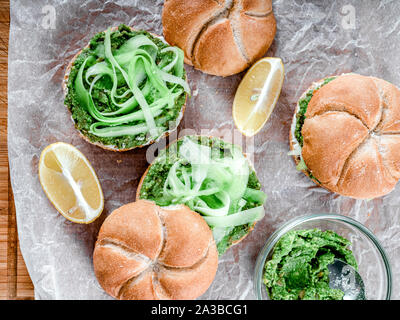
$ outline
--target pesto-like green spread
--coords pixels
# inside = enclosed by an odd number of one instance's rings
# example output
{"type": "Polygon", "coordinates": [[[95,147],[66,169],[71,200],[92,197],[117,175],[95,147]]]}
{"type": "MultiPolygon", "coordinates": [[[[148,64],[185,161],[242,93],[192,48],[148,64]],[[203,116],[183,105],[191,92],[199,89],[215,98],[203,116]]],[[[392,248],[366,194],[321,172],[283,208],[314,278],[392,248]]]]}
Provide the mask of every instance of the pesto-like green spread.
{"type": "MultiPolygon", "coordinates": [[[[130,113],[141,111],[141,106],[137,102],[126,112],[119,113],[118,108],[133,97],[131,86],[127,83],[119,70],[107,58],[106,37],[106,32],[100,32],[91,39],[89,46],[84,48],[74,61],[68,77],[67,92],[64,103],[70,111],[76,128],[92,142],[118,149],[129,149],[143,145],[157,138],[157,136],[151,136],[146,132],[135,133],[132,129],[130,134],[115,134],[103,133],[106,126],[115,131],[118,124],[123,130],[120,132],[129,132],[129,128],[135,128],[145,124],[144,119],[134,121],[122,120],[118,123],[108,123],[95,119],[89,108],[81,102],[88,98],[82,96],[82,90],[90,92],[90,96],[97,113],[104,115],[112,120],[113,114],[122,119],[130,113]],[[83,65],[82,82],[83,89],[77,89],[77,78],[83,65]],[[100,66],[92,70],[94,75],[90,77],[91,84],[86,77],[87,71],[96,64],[100,66]],[[94,129],[102,133],[97,135],[94,129]],[[113,80],[113,73],[118,77],[113,80]]],[[[110,32],[111,52],[115,56],[120,53],[119,49],[130,40],[135,37],[147,37],[158,49],[154,56],[156,66],[167,66],[174,58],[174,52],[167,49],[171,47],[160,39],[145,31],[134,31],[124,25],[120,25],[117,30],[110,32]]],[[[176,121],[185,103],[187,93],[175,84],[165,81],[164,95],[168,89],[171,93],[177,92],[173,102],[168,101],[169,105],[162,109],[162,113],[155,116],[154,121],[160,131],[158,137],[168,130],[169,123],[176,121]]],[[[159,90],[154,87],[154,81],[150,83],[145,77],[142,81],[135,78],[135,74],[128,74],[132,83],[138,81],[138,90],[142,91],[145,101],[150,107],[156,103],[158,99],[163,98],[159,90]]],[[[182,61],[179,74],[183,73],[181,79],[186,79],[182,61]]],[[[138,48],[142,57],[146,57],[147,52],[138,48]]],[[[174,76],[174,70],[168,70],[170,77],[174,76]]],[[[142,44],[143,49],[150,46],[146,43],[142,44]]],[[[124,51],[125,56],[131,52],[124,51]]],[[[133,68],[138,67],[133,64],[133,68]]]]}
{"type": "MultiPolygon", "coordinates": [[[[161,151],[159,155],[151,165],[140,190],[140,198],[154,201],[161,206],[171,205],[170,201],[165,199],[163,189],[170,170],[174,164],[181,160],[178,151],[183,141],[181,138],[175,143],[171,145],[166,149],[161,151]]],[[[201,145],[207,146],[211,148],[213,158],[218,158],[229,156],[235,146],[217,138],[201,136],[190,136],[189,138],[201,145]]],[[[221,256],[234,242],[239,240],[251,231],[253,223],[246,224],[233,227],[224,237],[217,242],[217,248],[221,256]]],[[[253,168],[249,167],[250,171],[246,187],[254,190],[260,190],[261,186],[259,181],[253,168]]],[[[242,210],[252,209],[263,205],[263,201],[247,201],[242,210]]]]}
{"type": "Polygon", "coordinates": [[[322,84],[311,90],[307,92],[305,97],[299,100],[299,107],[300,107],[296,115],[296,120],[295,137],[301,147],[303,146],[303,142],[302,129],[304,122],[306,118],[305,114],[306,114],[308,106],[312,98],[316,91],[336,78],[337,77],[331,77],[326,79],[325,79],[322,84]]]}
{"type": "Polygon", "coordinates": [[[342,300],[344,295],[343,291],[336,289],[329,288],[329,274],[328,265],[332,264],[335,258],[340,259],[356,269],[357,269],[357,263],[352,251],[348,248],[351,244],[350,241],[329,230],[324,232],[318,229],[310,230],[296,230],[288,232],[279,240],[274,249],[270,260],[266,262],[263,277],[263,281],[270,297],[273,300],[342,300]]]}
{"type": "MultiPolygon", "coordinates": [[[[331,77],[325,79],[320,85],[315,88],[310,90],[306,93],[305,97],[299,100],[299,109],[296,114],[296,125],[294,133],[296,139],[300,146],[303,147],[303,141],[302,130],[306,117],[305,115],[309,104],[316,91],[336,78],[337,77],[331,77]]],[[[299,157],[299,163],[297,166],[297,170],[302,171],[306,171],[310,178],[320,184],[320,182],[312,173],[308,168],[302,157],[299,157]]]]}

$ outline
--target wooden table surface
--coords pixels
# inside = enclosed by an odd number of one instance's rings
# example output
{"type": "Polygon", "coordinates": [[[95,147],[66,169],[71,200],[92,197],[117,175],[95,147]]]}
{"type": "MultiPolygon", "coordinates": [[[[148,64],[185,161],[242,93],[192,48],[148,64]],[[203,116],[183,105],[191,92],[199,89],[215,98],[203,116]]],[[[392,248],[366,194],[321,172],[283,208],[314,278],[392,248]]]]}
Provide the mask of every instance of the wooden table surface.
{"type": "Polygon", "coordinates": [[[34,295],[33,286],[30,278],[25,266],[21,253],[19,249],[14,204],[9,175],[7,141],[7,83],[8,61],[8,45],[10,16],[9,11],[9,0],[0,0],[0,300],[33,299],[34,295]]]}

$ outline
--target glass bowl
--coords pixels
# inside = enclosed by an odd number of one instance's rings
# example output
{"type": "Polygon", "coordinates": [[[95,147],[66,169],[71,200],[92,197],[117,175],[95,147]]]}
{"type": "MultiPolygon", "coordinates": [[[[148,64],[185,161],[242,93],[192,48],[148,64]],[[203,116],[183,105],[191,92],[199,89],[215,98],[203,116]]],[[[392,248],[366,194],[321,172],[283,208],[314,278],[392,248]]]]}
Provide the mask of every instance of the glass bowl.
{"type": "Polygon", "coordinates": [[[316,214],[296,218],[286,223],[273,233],[264,246],[259,255],[256,262],[254,278],[254,289],[258,300],[269,300],[268,293],[262,280],[264,267],[265,263],[270,259],[275,245],[282,236],[291,230],[312,229],[317,228],[323,231],[327,230],[331,230],[348,239],[353,244],[350,248],[353,252],[359,267],[359,272],[364,282],[366,295],[366,300],[390,300],[392,285],[392,274],[388,258],[383,248],[377,239],[370,230],[355,220],[345,216],[333,214],[316,214]]]}

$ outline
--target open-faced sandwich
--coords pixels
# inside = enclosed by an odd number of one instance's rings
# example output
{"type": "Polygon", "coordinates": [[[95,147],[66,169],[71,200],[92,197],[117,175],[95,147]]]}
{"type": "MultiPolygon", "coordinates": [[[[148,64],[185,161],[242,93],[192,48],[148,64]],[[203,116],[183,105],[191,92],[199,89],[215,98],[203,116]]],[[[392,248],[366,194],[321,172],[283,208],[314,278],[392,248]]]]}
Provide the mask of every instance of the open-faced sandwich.
{"type": "Polygon", "coordinates": [[[166,135],[177,127],[183,115],[189,87],[186,81],[183,52],[179,48],[170,46],[160,38],[145,31],[132,29],[121,24],[118,28],[109,29],[94,36],[88,45],[73,58],[67,69],[64,81],[65,103],[72,115],[72,120],[84,139],[105,149],[116,151],[124,151],[147,145],[166,135]]]}
{"type": "Polygon", "coordinates": [[[255,223],[264,216],[264,203],[267,196],[260,190],[261,185],[252,166],[239,147],[214,137],[200,136],[185,136],[164,149],[146,171],[139,184],[137,192],[137,199],[146,199],[154,201],[161,206],[167,206],[175,204],[185,204],[193,210],[201,214],[211,228],[219,253],[223,254],[229,247],[243,239],[254,227],[255,223]]]}
{"type": "Polygon", "coordinates": [[[329,77],[316,83],[302,95],[299,101],[290,132],[290,144],[297,167],[319,185],[333,192],[346,196],[359,199],[370,199],[382,196],[392,191],[400,178],[400,90],[392,84],[381,79],[353,74],[329,77]]]}

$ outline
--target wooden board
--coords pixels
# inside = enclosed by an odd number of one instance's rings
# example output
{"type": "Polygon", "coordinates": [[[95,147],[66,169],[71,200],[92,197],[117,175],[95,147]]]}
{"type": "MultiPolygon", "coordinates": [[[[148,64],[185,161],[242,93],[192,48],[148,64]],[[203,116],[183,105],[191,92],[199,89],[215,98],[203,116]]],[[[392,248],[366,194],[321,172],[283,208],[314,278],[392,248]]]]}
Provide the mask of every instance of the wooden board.
{"type": "Polygon", "coordinates": [[[14,202],[9,177],[7,142],[7,83],[8,61],[8,49],[9,27],[10,18],[9,13],[9,0],[0,0],[0,300],[33,299],[34,295],[33,285],[25,266],[18,244],[18,240],[16,223],[14,202]]]}

